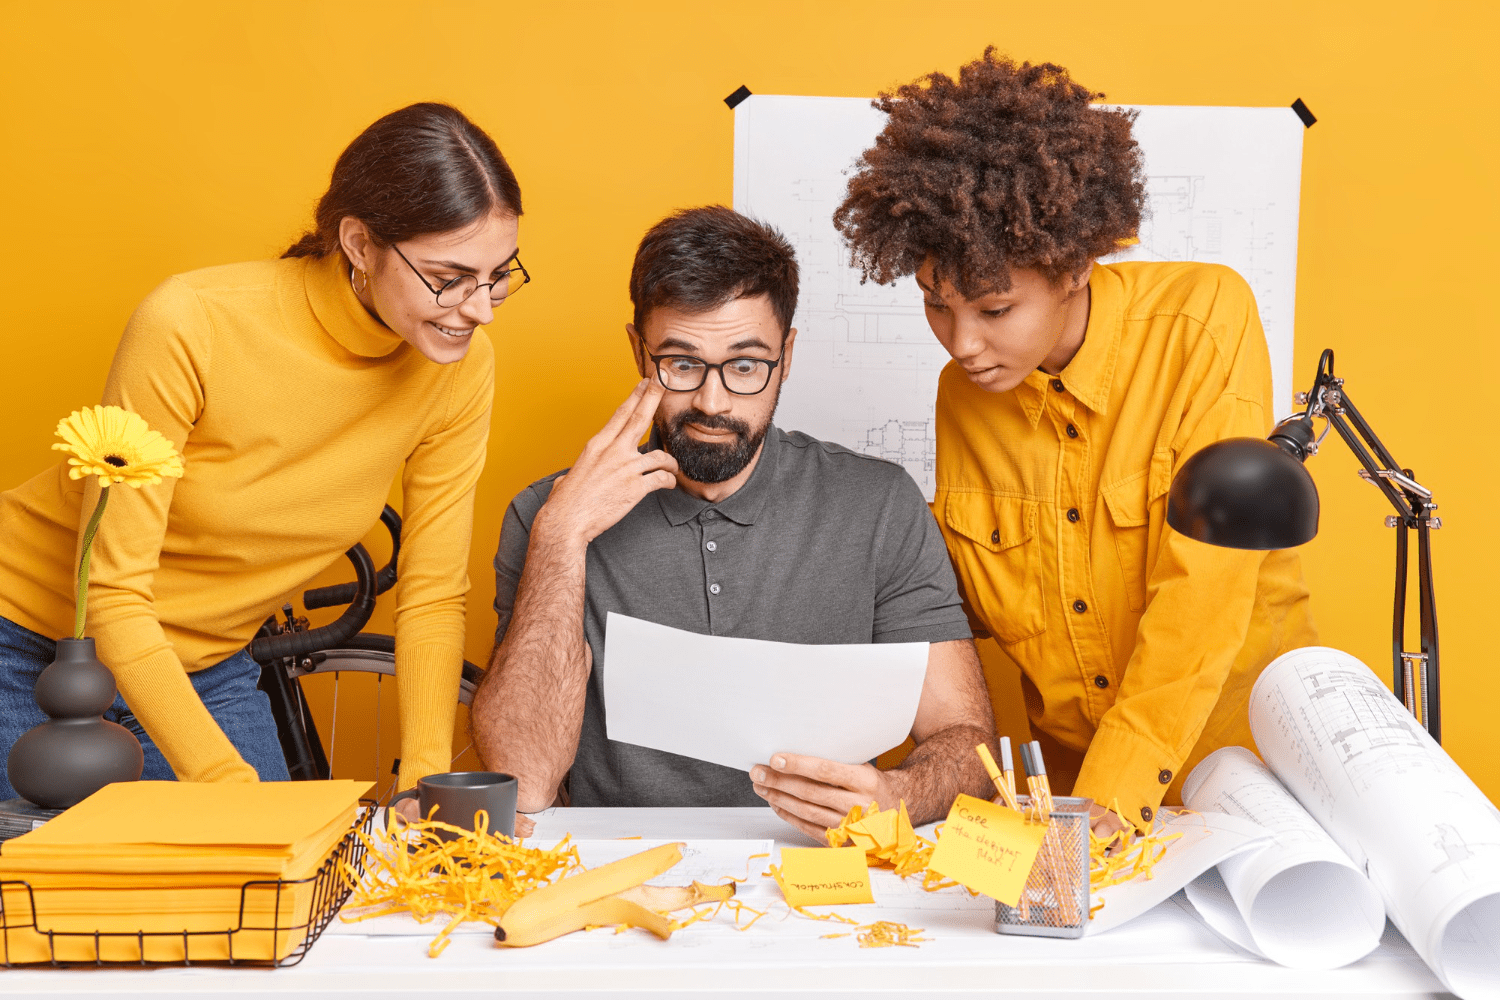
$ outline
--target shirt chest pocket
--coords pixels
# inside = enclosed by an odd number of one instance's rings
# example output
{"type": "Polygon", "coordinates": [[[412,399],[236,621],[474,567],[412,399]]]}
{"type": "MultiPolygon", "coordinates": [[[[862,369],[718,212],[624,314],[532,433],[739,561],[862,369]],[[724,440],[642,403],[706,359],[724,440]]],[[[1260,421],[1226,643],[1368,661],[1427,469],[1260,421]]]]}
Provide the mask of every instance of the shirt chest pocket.
{"type": "Polygon", "coordinates": [[[1170,483],[1171,461],[1169,452],[1153,458],[1150,470],[1104,488],[1100,491],[1110,516],[1115,551],[1119,562],[1119,572],[1127,603],[1132,611],[1143,612],[1147,599],[1147,586],[1155,561],[1155,554],[1164,521],[1164,515],[1152,523],[1151,512],[1153,504],[1164,498],[1170,483]]]}
{"type": "Polygon", "coordinates": [[[1009,644],[1033,637],[1045,630],[1045,620],[1040,571],[1040,544],[1037,534],[1038,502],[1023,499],[972,494],[949,494],[943,512],[950,553],[972,609],[998,641],[1009,644]]]}

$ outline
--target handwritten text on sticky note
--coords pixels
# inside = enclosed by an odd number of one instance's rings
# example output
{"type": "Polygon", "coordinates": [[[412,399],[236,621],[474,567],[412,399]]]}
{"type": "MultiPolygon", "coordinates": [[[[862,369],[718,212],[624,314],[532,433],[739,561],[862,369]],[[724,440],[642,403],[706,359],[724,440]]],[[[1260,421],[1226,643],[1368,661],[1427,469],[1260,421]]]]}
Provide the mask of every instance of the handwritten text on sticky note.
{"type": "Polygon", "coordinates": [[[1004,806],[959,794],[941,830],[929,866],[934,871],[1008,905],[1017,904],[1045,834],[1045,825],[1027,823],[1019,813],[1004,806]]]}
{"type": "Polygon", "coordinates": [[[777,880],[788,903],[794,906],[873,903],[865,851],[857,846],[836,848],[783,848],[777,880]]]}

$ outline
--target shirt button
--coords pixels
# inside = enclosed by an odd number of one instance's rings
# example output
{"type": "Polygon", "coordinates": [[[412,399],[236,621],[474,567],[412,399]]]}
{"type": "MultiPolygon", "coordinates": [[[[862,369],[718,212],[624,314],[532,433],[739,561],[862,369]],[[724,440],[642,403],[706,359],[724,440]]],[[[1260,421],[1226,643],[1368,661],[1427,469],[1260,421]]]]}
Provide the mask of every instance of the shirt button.
{"type": "Polygon", "coordinates": [[[1140,811],[1143,820],[1149,823],[1153,819],[1154,812],[1152,808],[1148,806],[1143,806],[1140,811]]]}
{"type": "Polygon", "coordinates": [[[1065,428],[1067,436],[1071,438],[1076,438],[1079,436],[1079,432],[1074,425],[1070,423],[1065,428]]]}
{"type": "Polygon", "coordinates": [[[999,544],[999,536],[998,529],[993,531],[990,540],[992,544],[999,544]]]}
{"type": "Polygon", "coordinates": [[[714,595],[718,595],[721,591],[721,587],[718,583],[713,583],[708,588],[710,593],[714,595]]]}
{"type": "Polygon", "coordinates": [[[1080,521],[1081,515],[1077,508],[1070,508],[1067,512],[1067,517],[1070,522],[1076,523],[1080,521]]]}
{"type": "Polygon", "coordinates": [[[1094,683],[1098,688],[1103,689],[1107,688],[1109,685],[1109,681],[1104,675],[1097,675],[1094,679],[1094,683]]]}
{"type": "Polygon", "coordinates": [[[1060,393],[1066,390],[1062,381],[1055,378],[1051,380],[1051,386],[1055,391],[1060,393]]]}
{"type": "Polygon", "coordinates": [[[705,547],[708,551],[712,552],[716,551],[717,547],[717,542],[710,540],[705,543],[705,547]]]}
{"type": "Polygon", "coordinates": [[[708,509],[702,512],[701,517],[702,520],[712,520],[717,516],[717,512],[712,509],[708,509]]]}
{"type": "Polygon", "coordinates": [[[1173,771],[1166,769],[1162,769],[1158,775],[1158,782],[1164,785],[1169,784],[1173,777],[1173,771]]]}
{"type": "Polygon", "coordinates": [[[1072,606],[1074,611],[1081,614],[1086,612],[1088,608],[1087,603],[1080,599],[1074,601],[1072,606]]]}

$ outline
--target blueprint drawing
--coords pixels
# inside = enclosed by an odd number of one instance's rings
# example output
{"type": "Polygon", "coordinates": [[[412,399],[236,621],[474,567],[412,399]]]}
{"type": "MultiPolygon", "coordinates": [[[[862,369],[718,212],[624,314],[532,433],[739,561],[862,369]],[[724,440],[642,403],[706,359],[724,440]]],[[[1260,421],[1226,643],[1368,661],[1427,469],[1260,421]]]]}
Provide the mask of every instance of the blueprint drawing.
{"type": "MultiPolygon", "coordinates": [[[[777,423],[902,464],[931,499],[935,484],[934,404],[938,374],[948,358],[927,327],[916,282],[909,276],[888,287],[861,282],[831,221],[855,161],[884,125],[884,116],[865,99],[753,95],[735,108],[734,206],[738,210],[779,227],[796,246],[802,271],[793,374],[783,391],[777,423]]],[[[1143,106],[1135,127],[1148,172],[1148,214],[1137,245],[1114,259],[1195,260],[1225,264],[1243,275],[1254,290],[1267,336],[1273,371],[1273,419],[1292,410],[1292,351],[1302,124],[1290,108],[1227,108],[1143,106]]]]}

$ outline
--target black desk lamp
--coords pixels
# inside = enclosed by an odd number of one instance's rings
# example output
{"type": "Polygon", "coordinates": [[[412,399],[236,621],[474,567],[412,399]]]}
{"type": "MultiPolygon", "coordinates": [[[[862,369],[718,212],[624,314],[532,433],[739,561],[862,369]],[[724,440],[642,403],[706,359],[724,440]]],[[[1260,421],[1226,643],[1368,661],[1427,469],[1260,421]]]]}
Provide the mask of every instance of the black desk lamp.
{"type": "Polygon", "coordinates": [[[1353,405],[1333,371],[1333,351],[1323,351],[1313,388],[1296,399],[1307,410],[1280,421],[1268,439],[1229,438],[1209,445],[1185,461],[1170,487],[1167,520],[1172,529],[1197,540],[1231,548],[1265,550],[1294,547],[1310,540],[1317,534],[1319,504],[1314,482],[1302,463],[1316,452],[1329,427],[1337,431],[1361,463],[1360,477],[1378,486],[1397,512],[1385,524],[1397,528],[1393,642],[1394,686],[1406,706],[1440,742],[1439,658],[1429,532],[1442,526],[1430,491],[1414,480],[1411,470],[1400,467],[1353,405]],[[1417,530],[1421,653],[1405,652],[1404,632],[1408,573],[1408,528],[1417,530]],[[1328,420],[1322,436],[1314,435],[1314,417],[1328,420]]]}

